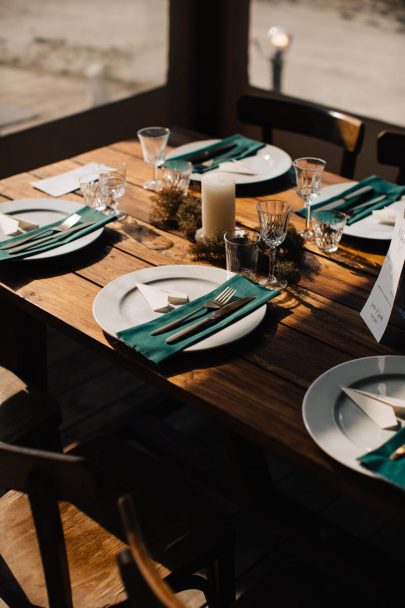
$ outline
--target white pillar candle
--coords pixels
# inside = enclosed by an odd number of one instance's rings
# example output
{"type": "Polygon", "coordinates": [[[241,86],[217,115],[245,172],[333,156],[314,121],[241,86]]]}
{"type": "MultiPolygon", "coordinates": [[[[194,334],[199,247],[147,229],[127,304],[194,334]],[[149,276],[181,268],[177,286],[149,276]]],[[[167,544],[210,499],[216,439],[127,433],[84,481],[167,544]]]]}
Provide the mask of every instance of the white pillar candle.
{"type": "Polygon", "coordinates": [[[203,176],[201,181],[202,193],[202,233],[205,238],[213,238],[219,234],[223,235],[226,231],[233,231],[235,227],[235,185],[233,177],[222,173],[211,173],[203,176]]]}

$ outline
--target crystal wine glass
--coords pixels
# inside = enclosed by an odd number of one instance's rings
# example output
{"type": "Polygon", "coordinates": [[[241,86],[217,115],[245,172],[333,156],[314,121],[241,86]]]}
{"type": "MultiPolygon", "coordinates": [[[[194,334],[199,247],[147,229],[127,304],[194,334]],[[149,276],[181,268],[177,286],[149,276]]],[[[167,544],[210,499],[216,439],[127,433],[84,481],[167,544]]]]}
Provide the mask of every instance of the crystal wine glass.
{"type": "Polygon", "coordinates": [[[312,240],[314,235],[310,227],[311,204],[314,202],[320,193],[322,177],[326,164],[324,160],[318,158],[308,157],[295,159],[293,164],[296,177],[296,189],[297,193],[304,201],[306,213],[306,225],[305,230],[301,233],[305,242],[312,240]]]}
{"type": "Polygon", "coordinates": [[[107,214],[115,214],[119,220],[124,219],[127,215],[123,210],[119,208],[118,199],[122,197],[126,190],[126,163],[121,163],[111,171],[101,173],[99,177],[99,196],[106,207],[104,212],[107,214]]]}
{"type": "Polygon", "coordinates": [[[269,274],[267,280],[267,285],[274,289],[282,289],[287,286],[287,281],[277,279],[274,274],[276,254],[276,248],[285,240],[291,209],[287,202],[280,200],[273,199],[271,200],[258,202],[256,206],[258,214],[260,227],[260,234],[264,242],[269,248],[269,274]]]}
{"type": "Polygon", "coordinates": [[[161,188],[161,182],[158,178],[157,170],[164,162],[165,156],[165,152],[170,132],[169,128],[159,127],[148,127],[142,129],[137,132],[141,145],[144,161],[153,166],[153,179],[148,181],[144,182],[143,187],[148,190],[159,191],[161,188]]]}

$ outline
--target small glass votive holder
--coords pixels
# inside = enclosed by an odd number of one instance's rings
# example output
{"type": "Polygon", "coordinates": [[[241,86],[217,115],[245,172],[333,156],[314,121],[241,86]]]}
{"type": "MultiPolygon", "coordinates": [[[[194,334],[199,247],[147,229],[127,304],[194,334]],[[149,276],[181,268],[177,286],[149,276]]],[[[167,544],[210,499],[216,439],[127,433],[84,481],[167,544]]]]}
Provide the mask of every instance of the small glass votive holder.
{"type": "Polygon", "coordinates": [[[187,161],[172,159],[174,160],[166,160],[162,167],[162,188],[173,189],[182,191],[186,195],[188,191],[190,179],[193,167],[192,163],[187,161]]]}
{"type": "Polygon", "coordinates": [[[225,249],[226,255],[226,266],[228,277],[233,273],[242,274],[248,278],[252,278],[256,274],[259,249],[259,245],[261,238],[258,232],[251,230],[247,230],[240,228],[233,231],[229,231],[224,234],[225,249]]]}
{"type": "Polygon", "coordinates": [[[90,174],[85,174],[79,178],[80,189],[86,204],[87,205],[99,211],[103,211],[106,209],[106,205],[100,193],[99,180],[99,173],[88,173],[90,174]]]}
{"type": "Polygon", "coordinates": [[[329,253],[335,252],[338,248],[339,243],[342,237],[344,228],[347,220],[347,215],[339,211],[325,210],[321,210],[312,214],[312,225],[317,247],[322,251],[329,253]]]}

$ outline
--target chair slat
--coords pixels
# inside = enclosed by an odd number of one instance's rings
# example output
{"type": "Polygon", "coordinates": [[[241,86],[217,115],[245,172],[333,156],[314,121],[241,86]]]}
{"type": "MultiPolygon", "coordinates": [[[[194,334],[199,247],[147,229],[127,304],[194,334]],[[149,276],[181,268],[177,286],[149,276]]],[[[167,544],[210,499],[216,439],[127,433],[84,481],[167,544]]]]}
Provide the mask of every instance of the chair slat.
{"type": "Polygon", "coordinates": [[[245,95],[238,100],[238,119],[243,123],[262,127],[263,141],[271,144],[273,129],[301,134],[334,144],[342,149],[342,159],[340,172],[344,177],[353,178],[357,158],[362,146],[364,135],[364,124],[360,119],[344,113],[306,102],[300,102],[286,98],[278,98],[267,96],[245,95]]]}

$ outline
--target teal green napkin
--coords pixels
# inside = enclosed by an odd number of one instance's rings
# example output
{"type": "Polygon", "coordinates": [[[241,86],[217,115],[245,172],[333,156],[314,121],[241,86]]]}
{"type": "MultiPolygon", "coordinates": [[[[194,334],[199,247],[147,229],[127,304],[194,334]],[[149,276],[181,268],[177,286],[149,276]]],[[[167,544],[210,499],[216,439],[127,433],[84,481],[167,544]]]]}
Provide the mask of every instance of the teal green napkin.
{"type": "MultiPolygon", "coordinates": [[[[345,190],[343,194],[340,194],[318,203],[311,205],[311,210],[314,211],[320,209],[327,204],[339,199],[343,196],[349,194],[369,185],[374,189],[369,193],[367,197],[363,197],[358,201],[359,205],[380,195],[385,194],[386,198],[382,201],[364,209],[360,209],[358,213],[355,213],[356,204],[352,201],[343,203],[334,209],[334,211],[344,211],[349,208],[355,214],[347,219],[347,225],[350,225],[372,214],[372,211],[388,206],[400,198],[405,192],[405,186],[399,186],[386,181],[374,175],[362,180],[352,187],[345,190]]],[[[296,212],[298,215],[305,216],[305,207],[296,212]]]]}
{"type": "Polygon", "coordinates": [[[367,453],[358,459],[363,466],[372,471],[377,475],[386,481],[395,485],[402,489],[405,489],[405,456],[394,461],[389,459],[389,456],[399,447],[405,443],[405,428],[401,428],[392,438],[375,450],[367,453]]]}
{"type": "Polygon", "coordinates": [[[160,317],[144,324],[118,332],[118,337],[128,345],[155,363],[160,363],[189,346],[213,334],[250,313],[278,295],[279,291],[267,289],[240,275],[236,275],[211,292],[160,317]],[[218,321],[206,326],[198,332],[174,344],[166,344],[165,340],[169,336],[194,323],[207,313],[197,314],[179,327],[166,333],[154,336],[150,335],[151,331],[190,312],[216,296],[228,286],[236,289],[236,296],[240,297],[255,296],[256,299],[218,321]]]}
{"type": "Polygon", "coordinates": [[[204,173],[217,168],[221,162],[228,161],[233,159],[238,160],[253,155],[259,150],[265,146],[266,144],[256,141],[239,134],[235,134],[222,140],[221,141],[191,152],[170,158],[170,160],[184,160],[186,161],[197,153],[201,153],[207,151],[215,151],[215,149],[229,143],[237,143],[235,147],[213,159],[213,163],[208,167],[202,167],[194,166],[193,173],[204,173]]]}
{"type": "MultiPolygon", "coordinates": [[[[93,224],[75,232],[67,235],[62,232],[51,241],[41,244],[36,245],[34,240],[31,248],[19,253],[12,254],[7,250],[0,250],[0,261],[13,260],[33,255],[55,248],[72,241],[102,227],[106,224],[116,219],[116,215],[106,215],[87,206],[83,206],[77,212],[81,217],[82,223],[93,222],[93,224]]],[[[13,241],[17,247],[19,241],[23,239],[27,236],[32,236],[41,231],[59,224],[61,220],[58,221],[31,231],[28,234],[22,235],[0,242],[0,244],[13,241]]]]}

